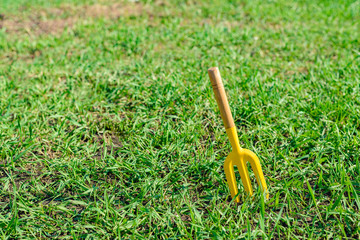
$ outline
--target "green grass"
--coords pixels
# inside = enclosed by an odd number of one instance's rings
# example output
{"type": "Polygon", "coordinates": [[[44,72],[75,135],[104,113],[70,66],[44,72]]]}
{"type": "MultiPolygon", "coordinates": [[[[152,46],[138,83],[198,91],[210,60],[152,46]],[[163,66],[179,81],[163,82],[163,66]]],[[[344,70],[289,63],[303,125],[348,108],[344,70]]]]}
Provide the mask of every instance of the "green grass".
{"type": "MultiPolygon", "coordinates": [[[[145,1],[124,3],[123,7],[134,11],[111,17],[103,14],[96,17],[85,14],[79,15],[86,1],[12,1],[0,0],[0,11],[4,16],[2,21],[16,19],[21,23],[74,19],[74,24],[53,34],[38,30],[40,25],[32,24],[30,29],[0,29],[0,233],[2,239],[47,239],[51,238],[90,239],[168,239],[260,239],[326,239],[358,239],[360,235],[360,136],[360,1],[186,1],[145,1]],[[253,199],[246,198],[243,187],[239,183],[241,204],[231,202],[222,164],[230,149],[206,70],[213,65],[220,68],[242,146],[253,151],[259,156],[270,191],[270,199],[265,202],[258,191],[253,199]],[[67,9],[57,16],[56,9],[67,9]]],[[[88,4],[109,5],[113,3],[92,1],[88,4]]]]}

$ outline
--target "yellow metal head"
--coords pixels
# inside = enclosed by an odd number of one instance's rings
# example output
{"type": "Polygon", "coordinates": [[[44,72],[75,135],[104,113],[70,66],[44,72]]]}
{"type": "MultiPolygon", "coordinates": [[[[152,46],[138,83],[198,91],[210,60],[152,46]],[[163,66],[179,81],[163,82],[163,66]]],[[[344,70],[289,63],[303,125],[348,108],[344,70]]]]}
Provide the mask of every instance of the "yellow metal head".
{"type": "MultiPolygon", "coordinates": [[[[245,149],[241,148],[238,139],[236,128],[234,127],[226,129],[226,131],[232,146],[232,151],[225,160],[224,167],[225,172],[228,185],[229,186],[232,198],[234,198],[238,193],[237,183],[235,178],[234,165],[238,168],[245,191],[251,196],[253,192],[246,163],[249,162],[251,166],[256,177],[257,181],[261,188],[263,192],[266,191],[266,197],[269,197],[267,190],[266,182],[261,167],[260,162],[257,156],[252,151],[245,149]]],[[[235,202],[240,202],[240,198],[238,196],[235,200],[235,202]]]]}

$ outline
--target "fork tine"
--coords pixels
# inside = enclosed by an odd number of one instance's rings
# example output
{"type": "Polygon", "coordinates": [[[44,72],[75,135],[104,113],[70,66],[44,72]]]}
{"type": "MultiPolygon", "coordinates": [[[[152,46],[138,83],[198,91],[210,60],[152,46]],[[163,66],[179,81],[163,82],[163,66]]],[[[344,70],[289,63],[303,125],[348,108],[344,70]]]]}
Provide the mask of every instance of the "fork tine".
{"type": "MultiPolygon", "coordinates": [[[[225,160],[224,165],[224,169],[227,181],[231,195],[232,199],[233,198],[238,194],[237,182],[236,181],[234,169],[232,159],[231,152],[228,157],[225,160]]],[[[235,202],[239,203],[240,201],[239,195],[237,198],[236,196],[235,202]]]]}
{"type": "Polygon", "coordinates": [[[269,194],[267,190],[267,187],[263,172],[261,166],[259,159],[256,155],[256,154],[249,150],[245,149],[242,150],[247,154],[245,154],[244,163],[249,162],[254,173],[257,181],[262,191],[262,192],[266,191],[266,196],[267,200],[269,198],[269,194]]]}
{"type": "Polygon", "coordinates": [[[237,167],[240,174],[243,185],[246,192],[251,196],[253,194],[253,190],[252,188],[250,179],[247,167],[246,166],[246,162],[241,159],[238,164],[236,164],[237,167]]]}

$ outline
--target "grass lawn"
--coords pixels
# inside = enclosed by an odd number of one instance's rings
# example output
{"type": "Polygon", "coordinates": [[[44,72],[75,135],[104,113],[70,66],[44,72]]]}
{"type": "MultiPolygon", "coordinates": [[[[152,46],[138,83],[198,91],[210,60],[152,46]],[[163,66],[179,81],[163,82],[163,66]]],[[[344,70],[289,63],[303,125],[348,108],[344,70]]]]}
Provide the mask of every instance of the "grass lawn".
{"type": "Polygon", "coordinates": [[[209,239],[320,239],[360,239],[360,1],[281,0],[215,1],[131,1],[127,2],[71,0],[0,0],[0,239],[120,239],[209,239]],[[247,198],[243,186],[239,183],[241,204],[232,203],[222,164],[231,150],[206,70],[214,65],[220,68],[242,147],[253,151],[259,156],[269,189],[270,199],[264,202],[258,190],[253,199],[247,198]]]}

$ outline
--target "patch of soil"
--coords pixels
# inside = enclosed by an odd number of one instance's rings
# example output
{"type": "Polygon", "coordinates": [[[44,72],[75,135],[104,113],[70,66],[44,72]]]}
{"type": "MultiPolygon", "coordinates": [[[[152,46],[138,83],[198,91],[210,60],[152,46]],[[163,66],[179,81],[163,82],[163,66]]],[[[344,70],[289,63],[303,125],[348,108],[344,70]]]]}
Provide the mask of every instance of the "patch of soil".
{"type": "Polygon", "coordinates": [[[11,33],[18,33],[25,32],[31,34],[37,35],[46,34],[55,34],[63,31],[67,27],[71,27],[76,22],[71,18],[67,19],[61,19],[41,20],[34,19],[34,20],[11,19],[6,19],[0,22],[0,28],[6,28],[6,32],[11,33]]]}
{"type": "Polygon", "coordinates": [[[34,13],[28,18],[24,17],[20,17],[16,15],[10,16],[0,13],[0,29],[5,28],[7,33],[27,33],[31,35],[54,34],[62,33],[65,29],[73,27],[78,21],[90,18],[99,18],[103,17],[109,19],[116,19],[122,16],[138,16],[144,13],[144,8],[142,4],[138,3],[117,3],[110,5],[100,5],[102,4],[86,5],[75,7],[64,6],[57,8],[39,10],[34,10],[34,13]]]}
{"type": "Polygon", "coordinates": [[[94,18],[105,17],[112,19],[114,19],[118,18],[122,16],[138,16],[144,13],[144,8],[142,4],[136,3],[132,4],[126,3],[118,3],[107,6],[107,5],[94,4],[96,5],[84,6],[80,11],[80,16],[83,17],[90,17],[94,18]]]}
{"type": "MultiPolygon", "coordinates": [[[[106,144],[106,146],[106,150],[109,154],[113,148],[113,150],[115,154],[115,156],[118,156],[117,151],[121,149],[123,146],[123,145],[119,140],[119,136],[112,134],[108,135],[110,136],[105,136],[98,134],[95,137],[95,139],[100,145],[106,144]],[[111,138],[111,142],[110,140],[111,138]]],[[[105,150],[105,148],[102,147],[101,146],[93,157],[98,160],[100,160],[104,154],[105,150]]]]}

